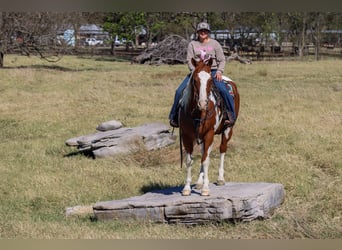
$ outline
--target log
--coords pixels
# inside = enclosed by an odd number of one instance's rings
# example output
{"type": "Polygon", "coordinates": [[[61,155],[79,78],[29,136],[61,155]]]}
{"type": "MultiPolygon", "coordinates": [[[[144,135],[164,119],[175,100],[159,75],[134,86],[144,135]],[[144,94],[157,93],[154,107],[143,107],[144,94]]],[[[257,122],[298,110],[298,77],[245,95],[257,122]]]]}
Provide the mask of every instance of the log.
{"type": "Polygon", "coordinates": [[[236,60],[240,62],[241,63],[246,64],[250,64],[252,63],[250,59],[247,59],[242,57],[237,54],[239,53],[234,53],[228,57],[227,57],[226,61],[227,59],[228,62],[232,60],[236,60]]]}
{"type": "Polygon", "coordinates": [[[67,207],[65,210],[65,216],[67,217],[76,216],[83,217],[92,216],[93,214],[93,206],[91,205],[82,206],[78,205],[78,206],[71,207],[67,207]]]}
{"type": "Polygon", "coordinates": [[[113,120],[111,121],[105,122],[97,126],[97,132],[86,135],[68,139],[65,143],[68,146],[72,146],[77,147],[79,152],[91,151],[96,158],[100,158],[125,153],[130,153],[138,151],[143,146],[147,151],[163,148],[176,142],[176,136],[170,133],[168,125],[158,122],[143,124],[143,125],[131,128],[122,127],[122,124],[117,121],[113,120]]]}
{"type": "Polygon", "coordinates": [[[200,190],[193,189],[191,195],[186,197],[181,195],[182,187],[177,187],[149,192],[143,195],[120,200],[104,201],[95,203],[93,207],[94,215],[96,219],[101,221],[112,220],[132,220],[147,221],[159,223],[177,223],[194,225],[212,222],[231,221],[238,221],[242,222],[251,221],[257,219],[266,219],[271,217],[275,209],[280,206],[284,199],[285,192],[283,185],[276,183],[227,183],[223,186],[217,186],[210,183],[210,196],[200,196],[200,190]]]}

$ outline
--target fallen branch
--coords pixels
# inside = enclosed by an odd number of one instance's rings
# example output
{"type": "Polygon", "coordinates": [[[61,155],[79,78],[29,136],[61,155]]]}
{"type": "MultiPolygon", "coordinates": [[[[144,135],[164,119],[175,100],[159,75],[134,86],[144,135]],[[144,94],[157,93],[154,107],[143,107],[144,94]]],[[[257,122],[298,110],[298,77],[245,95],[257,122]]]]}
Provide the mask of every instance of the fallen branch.
{"type": "Polygon", "coordinates": [[[234,52],[233,54],[226,58],[228,59],[226,59],[228,62],[232,60],[236,60],[240,62],[241,63],[247,64],[251,64],[252,63],[250,59],[247,59],[242,57],[237,54],[239,53],[234,52]]]}
{"type": "Polygon", "coordinates": [[[181,36],[175,35],[171,35],[166,38],[161,42],[157,45],[151,48],[146,49],[144,52],[137,56],[132,59],[132,63],[138,63],[143,64],[147,62],[150,64],[186,64],[186,56],[188,44],[189,42],[181,36]]]}

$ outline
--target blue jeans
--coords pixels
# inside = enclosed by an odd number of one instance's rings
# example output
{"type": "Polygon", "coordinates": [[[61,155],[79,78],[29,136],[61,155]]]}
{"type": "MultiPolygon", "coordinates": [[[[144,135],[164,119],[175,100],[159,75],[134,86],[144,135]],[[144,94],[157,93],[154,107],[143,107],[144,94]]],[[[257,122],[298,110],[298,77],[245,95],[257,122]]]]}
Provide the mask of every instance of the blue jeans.
{"type": "MultiPolygon", "coordinates": [[[[236,117],[235,113],[234,102],[233,98],[229,93],[226,87],[226,83],[222,82],[224,81],[219,81],[215,78],[216,70],[212,70],[211,72],[213,81],[216,87],[219,91],[222,97],[226,107],[228,110],[232,115],[234,122],[236,118],[236,117]]],[[[191,75],[192,74],[188,74],[183,81],[176,90],[174,98],[174,102],[171,109],[169,116],[170,121],[171,120],[178,121],[178,108],[179,102],[183,92],[186,87],[191,75]]]]}
{"type": "Polygon", "coordinates": [[[176,90],[174,98],[174,102],[171,109],[169,116],[169,120],[179,121],[178,120],[178,108],[179,102],[183,92],[187,85],[187,84],[189,81],[191,74],[188,74],[183,81],[176,90]]]}

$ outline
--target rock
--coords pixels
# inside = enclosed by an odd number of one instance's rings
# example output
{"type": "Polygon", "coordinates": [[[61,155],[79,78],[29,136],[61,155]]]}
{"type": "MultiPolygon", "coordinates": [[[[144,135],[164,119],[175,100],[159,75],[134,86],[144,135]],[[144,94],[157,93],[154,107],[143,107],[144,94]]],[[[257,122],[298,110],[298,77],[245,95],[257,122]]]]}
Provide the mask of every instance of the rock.
{"type": "Polygon", "coordinates": [[[130,128],[122,127],[122,124],[117,121],[113,120],[100,124],[97,128],[97,130],[104,130],[89,134],[69,139],[65,142],[67,146],[76,146],[80,152],[91,151],[95,157],[99,158],[111,156],[124,153],[130,153],[138,151],[141,146],[144,146],[146,150],[153,150],[162,148],[174,143],[176,142],[176,137],[169,132],[169,126],[163,123],[157,122],[144,124],[140,126],[130,128]]]}
{"type": "Polygon", "coordinates": [[[273,212],[283,201],[285,193],[283,185],[275,183],[227,183],[223,186],[217,186],[210,183],[210,196],[200,196],[200,190],[192,190],[191,196],[186,197],[181,195],[182,187],[178,187],[149,192],[143,195],[120,200],[98,202],[93,206],[94,216],[99,220],[126,219],[131,219],[164,223],[202,224],[203,223],[225,221],[249,221],[260,218],[269,218],[273,212]]]}
{"type": "Polygon", "coordinates": [[[145,146],[147,150],[152,150],[162,148],[172,144],[175,143],[176,137],[175,135],[169,134],[169,132],[165,132],[167,133],[152,134],[144,137],[143,139],[145,146]]]}
{"type": "Polygon", "coordinates": [[[68,146],[78,146],[78,142],[77,142],[79,139],[79,137],[73,137],[75,138],[71,138],[67,140],[66,140],[65,144],[68,146]]]}
{"type": "Polygon", "coordinates": [[[123,126],[121,122],[115,120],[111,120],[111,121],[104,122],[98,125],[96,129],[96,130],[100,131],[104,131],[113,130],[120,128],[123,126]]]}

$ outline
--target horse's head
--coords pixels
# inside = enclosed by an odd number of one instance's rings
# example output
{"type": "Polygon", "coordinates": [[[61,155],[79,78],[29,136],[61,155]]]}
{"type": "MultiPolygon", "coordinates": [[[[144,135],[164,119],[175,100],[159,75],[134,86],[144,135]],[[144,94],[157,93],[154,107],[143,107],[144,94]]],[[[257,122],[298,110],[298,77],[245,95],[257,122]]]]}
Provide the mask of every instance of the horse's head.
{"type": "Polygon", "coordinates": [[[211,66],[213,62],[212,58],[197,61],[193,58],[191,62],[195,68],[194,72],[193,73],[193,78],[194,90],[197,91],[198,98],[198,102],[197,104],[199,109],[202,110],[206,110],[206,109],[208,105],[208,97],[213,84],[212,78],[211,75],[211,66]]]}

